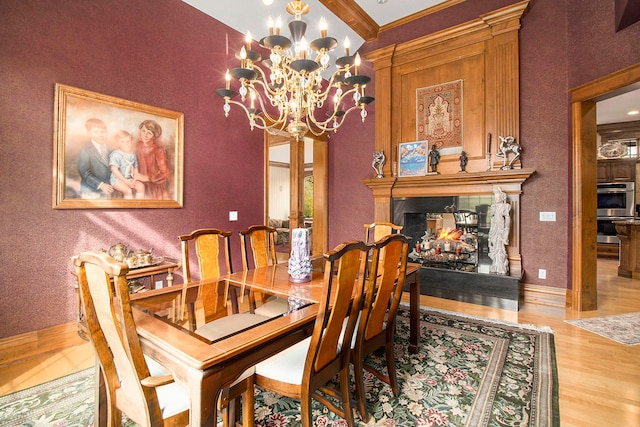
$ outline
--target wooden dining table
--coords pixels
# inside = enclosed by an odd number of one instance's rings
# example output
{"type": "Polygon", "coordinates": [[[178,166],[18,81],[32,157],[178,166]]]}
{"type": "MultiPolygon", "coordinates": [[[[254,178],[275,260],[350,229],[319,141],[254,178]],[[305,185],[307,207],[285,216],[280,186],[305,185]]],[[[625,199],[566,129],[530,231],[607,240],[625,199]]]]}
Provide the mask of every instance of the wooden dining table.
{"type": "Polygon", "coordinates": [[[171,370],[176,380],[187,387],[190,395],[190,426],[212,426],[216,424],[217,414],[217,401],[220,391],[231,384],[244,371],[257,363],[302,340],[311,334],[324,284],[323,272],[313,272],[311,281],[302,284],[289,282],[287,268],[284,266],[253,270],[225,276],[216,281],[194,282],[187,287],[190,301],[197,302],[202,295],[216,293],[226,297],[234,287],[241,290],[238,294],[240,309],[247,311],[249,297],[243,292],[256,289],[269,294],[289,299],[291,308],[289,312],[259,324],[213,341],[198,335],[187,326],[190,322],[186,318],[180,323],[176,318],[176,307],[183,295],[183,286],[177,286],[131,295],[133,313],[143,352],[171,370]]]}
{"type": "MultiPolygon", "coordinates": [[[[275,267],[266,267],[254,270],[250,270],[245,272],[239,272],[226,276],[226,279],[240,287],[244,287],[263,290],[269,292],[273,292],[282,296],[290,296],[287,292],[291,291],[286,264],[279,264],[275,267]]],[[[421,264],[411,262],[407,264],[405,283],[404,288],[409,290],[410,332],[409,351],[413,353],[417,353],[419,345],[420,333],[419,318],[420,312],[420,278],[421,264]]],[[[297,292],[304,292],[305,288],[301,287],[297,292]]]]}
{"type": "MultiPolygon", "coordinates": [[[[217,280],[203,280],[184,286],[174,286],[131,295],[132,308],[137,330],[144,353],[156,360],[171,371],[177,381],[185,385],[190,395],[190,426],[214,426],[217,419],[217,400],[221,390],[227,387],[247,369],[259,362],[304,339],[311,334],[324,284],[324,274],[320,271],[312,271],[310,281],[303,283],[290,282],[286,263],[275,266],[260,268],[226,275],[217,280]],[[289,299],[290,311],[267,321],[213,341],[196,334],[189,319],[179,319],[176,313],[184,311],[185,294],[189,303],[194,304],[204,295],[214,293],[227,297],[235,293],[238,297],[238,306],[243,310],[248,310],[248,292],[258,290],[265,294],[289,299]]],[[[410,287],[411,337],[410,351],[417,350],[419,335],[419,265],[409,264],[406,284],[410,287]]],[[[96,412],[96,425],[105,425],[106,398],[99,394],[96,412]]],[[[101,381],[100,374],[96,380],[101,381]]]]}

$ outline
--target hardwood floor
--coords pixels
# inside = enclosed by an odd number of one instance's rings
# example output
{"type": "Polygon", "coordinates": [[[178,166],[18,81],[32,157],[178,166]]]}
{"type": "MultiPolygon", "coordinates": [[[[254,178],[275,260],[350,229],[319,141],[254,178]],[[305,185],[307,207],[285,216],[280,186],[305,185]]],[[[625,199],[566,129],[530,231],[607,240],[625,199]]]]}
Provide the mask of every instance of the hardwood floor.
{"type": "MultiPolygon", "coordinates": [[[[532,304],[523,304],[518,312],[423,296],[420,304],[448,310],[496,319],[540,326],[548,326],[554,330],[556,353],[558,365],[561,425],[565,427],[608,426],[640,427],[640,345],[628,346],[620,344],[566,323],[567,319],[583,318],[640,311],[640,280],[617,277],[617,260],[599,259],[598,264],[598,310],[578,314],[564,309],[532,304]]],[[[95,360],[90,344],[78,338],[69,340],[64,349],[51,351],[0,365],[0,396],[92,366],[95,360]]]]}

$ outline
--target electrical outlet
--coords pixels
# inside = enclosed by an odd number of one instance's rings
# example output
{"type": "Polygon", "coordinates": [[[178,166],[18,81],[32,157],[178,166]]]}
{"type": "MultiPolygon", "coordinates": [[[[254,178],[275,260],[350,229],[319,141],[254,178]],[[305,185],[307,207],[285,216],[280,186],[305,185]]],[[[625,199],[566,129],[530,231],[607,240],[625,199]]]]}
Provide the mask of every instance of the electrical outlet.
{"type": "Polygon", "coordinates": [[[546,221],[555,222],[556,220],[556,212],[539,212],[539,220],[542,221],[546,221]]]}
{"type": "Polygon", "coordinates": [[[546,279],[546,269],[539,269],[538,276],[539,279],[546,279]]]}
{"type": "Polygon", "coordinates": [[[163,286],[163,281],[161,280],[157,280],[159,281],[155,281],[155,288],[158,289],[162,288],[163,286]]]}
{"type": "Polygon", "coordinates": [[[229,221],[237,221],[238,219],[238,212],[236,211],[230,211],[229,214],[229,221]]]}

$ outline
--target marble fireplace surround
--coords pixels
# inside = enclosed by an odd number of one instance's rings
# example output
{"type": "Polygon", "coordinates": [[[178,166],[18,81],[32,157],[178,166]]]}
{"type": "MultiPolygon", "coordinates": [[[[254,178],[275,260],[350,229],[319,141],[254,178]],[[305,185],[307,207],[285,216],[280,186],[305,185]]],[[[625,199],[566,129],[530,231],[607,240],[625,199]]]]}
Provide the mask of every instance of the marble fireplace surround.
{"type": "Polygon", "coordinates": [[[363,183],[372,190],[374,201],[374,217],[375,221],[393,222],[392,199],[399,198],[446,196],[492,196],[495,187],[499,187],[508,195],[508,201],[511,205],[511,226],[507,251],[509,260],[510,276],[522,277],[522,266],[520,248],[520,199],[524,182],[536,171],[531,168],[521,168],[522,169],[499,170],[441,175],[430,175],[419,177],[390,177],[363,179],[363,183]]]}

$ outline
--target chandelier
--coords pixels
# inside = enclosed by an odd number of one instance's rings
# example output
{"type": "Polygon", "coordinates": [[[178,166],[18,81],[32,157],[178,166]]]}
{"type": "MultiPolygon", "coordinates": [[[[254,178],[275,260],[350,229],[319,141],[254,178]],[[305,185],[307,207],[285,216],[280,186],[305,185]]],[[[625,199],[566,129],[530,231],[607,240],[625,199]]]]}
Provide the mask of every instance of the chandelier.
{"type": "Polygon", "coordinates": [[[291,39],[280,34],[281,21],[279,17],[275,23],[269,18],[269,35],[259,40],[259,45],[269,51],[269,57],[263,61],[260,53],[252,49],[253,41],[249,32],[246,37],[245,44],[236,55],[240,62],[240,66],[227,71],[225,75],[226,87],[215,91],[224,101],[223,109],[227,118],[231,109],[231,104],[239,106],[247,115],[251,129],[260,128],[274,135],[286,131],[297,139],[309,132],[317,136],[329,131],[336,131],[350,112],[358,109],[363,123],[367,115],[366,106],[375,99],[365,95],[365,87],[370,80],[369,76],[358,74],[361,62],[359,54],[350,57],[348,38],[344,42],[345,55],[335,61],[337,68],[326,82],[321,74],[329,68],[330,53],[338,46],[336,39],[327,36],[327,25],[323,17],[320,21],[320,37],[307,44],[305,34],[307,25],[301,17],[309,12],[309,6],[304,1],[291,1],[285,9],[294,17],[289,23],[291,39]],[[232,78],[239,87],[238,92],[231,89],[232,78]],[[233,100],[240,93],[240,101],[233,100]],[[257,66],[260,61],[263,66],[257,66]]]}

